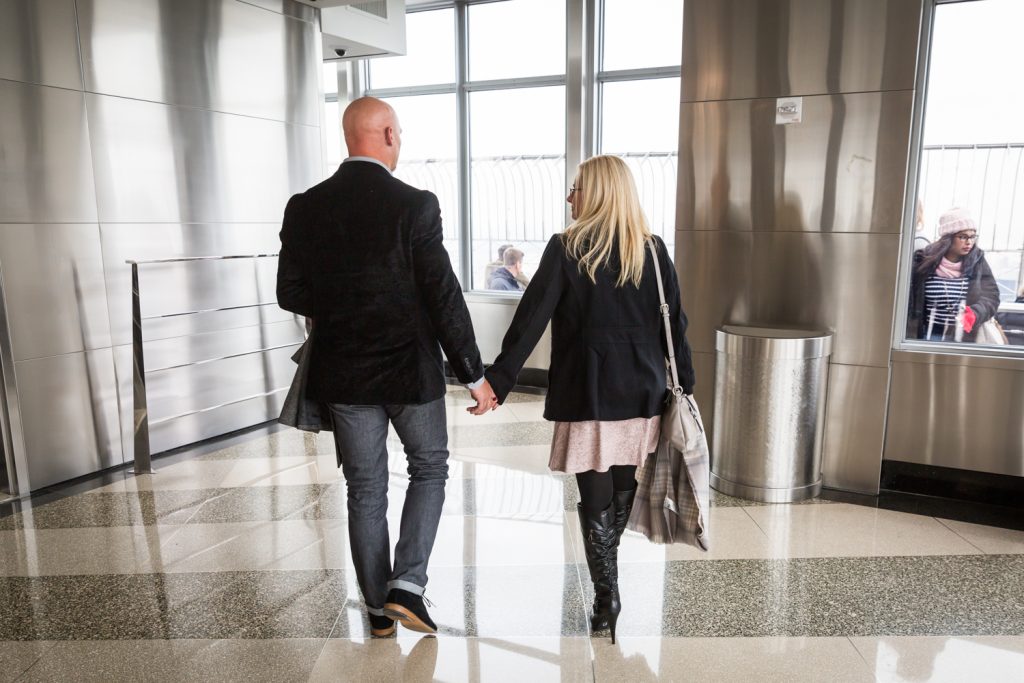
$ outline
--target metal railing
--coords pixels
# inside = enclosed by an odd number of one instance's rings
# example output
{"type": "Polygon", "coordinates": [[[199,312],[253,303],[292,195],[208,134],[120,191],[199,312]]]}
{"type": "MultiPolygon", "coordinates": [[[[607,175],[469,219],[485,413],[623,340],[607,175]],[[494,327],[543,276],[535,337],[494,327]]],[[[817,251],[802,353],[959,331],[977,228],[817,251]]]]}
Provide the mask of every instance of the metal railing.
{"type": "MultiPolygon", "coordinates": [[[[565,228],[565,198],[569,190],[565,183],[565,155],[523,155],[475,158],[471,162],[472,180],[473,240],[490,240],[497,242],[547,241],[550,235],[565,228]]],[[[653,232],[669,240],[674,230],[678,153],[635,153],[619,154],[633,170],[641,200],[653,232]]],[[[453,220],[458,211],[457,161],[453,159],[426,159],[401,162],[395,175],[415,187],[431,190],[438,196],[445,222],[445,240],[459,240],[457,221],[453,220]]]]}
{"type": "MultiPolygon", "coordinates": [[[[149,428],[150,420],[146,390],[146,371],[144,355],[143,321],[170,318],[204,313],[253,308],[270,305],[277,302],[265,302],[208,309],[175,312],[143,317],[141,313],[141,301],[139,279],[139,267],[148,265],[245,259],[277,258],[278,254],[251,254],[198,257],[185,257],[144,260],[125,260],[132,270],[132,308],[133,330],[132,342],[133,358],[133,414],[134,474],[151,474],[156,473],[152,466],[149,428]]],[[[156,424],[213,410],[252,399],[265,397],[283,391],[285,387],[232,400],[221,404],[188,411],[152,421],[156,424]]],[[[282,346],[274,346],[158,368],[147,372],[161,372],[269,351],[297,344],[289,344],[282,346]]]]}
{"type": "MultiPolygon", "coordinates": [[[[470,164],[472,195],[468,204],[472,212],[470,233],[473,274],[463,273],[463,281],[471,283],[470,290],[488,286],[483,277],[499,246],[508,243],[524,251],[527,273],[534,269],[550,236],[564,229],[566,222],[566,159],[564,155],[521,155],[474,158],[470,164]]],[[[653,232],[663,238],[671,249],[674,244],[678,154],[669,152],[619,154],[634,173],[641,202],[653,232]]],[[[445,245],[453,255],[459,253],[459,219],[458,163],[453,159],[404,160],[398,167],[396,176],[416,187],[430,190],[438,196],[443,219],[445,245]]]]}

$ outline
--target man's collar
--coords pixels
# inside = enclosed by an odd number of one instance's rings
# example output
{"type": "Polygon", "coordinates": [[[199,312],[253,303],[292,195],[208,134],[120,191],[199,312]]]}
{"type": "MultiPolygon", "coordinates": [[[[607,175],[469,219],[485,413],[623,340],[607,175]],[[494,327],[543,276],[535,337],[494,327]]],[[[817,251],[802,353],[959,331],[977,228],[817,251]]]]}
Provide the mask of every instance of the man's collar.
{"type": "Polygon", "coordinates": [[[363,156],[351,156],[345,159],[344,159],[342,163],[352,162],[354,161],[374,163],[385,169],[390,175],[393,172],[381,161],[375,158],[363,156]]]}

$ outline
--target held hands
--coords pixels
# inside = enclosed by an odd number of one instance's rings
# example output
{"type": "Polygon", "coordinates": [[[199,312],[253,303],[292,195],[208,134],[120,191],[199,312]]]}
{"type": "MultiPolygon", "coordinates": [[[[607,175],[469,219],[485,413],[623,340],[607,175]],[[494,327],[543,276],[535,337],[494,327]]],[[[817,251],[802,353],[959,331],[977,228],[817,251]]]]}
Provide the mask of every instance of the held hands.
{"type": "Polygon", "coordinates": [[[498,407],[498,400],[489,382],[485,380],[482,385],[475,389],[470,389],[471,396],[477,402],[475,407],[466,407],[467,412],[474,415],[482,415],[487,412],[494,410],[498,407]]]}

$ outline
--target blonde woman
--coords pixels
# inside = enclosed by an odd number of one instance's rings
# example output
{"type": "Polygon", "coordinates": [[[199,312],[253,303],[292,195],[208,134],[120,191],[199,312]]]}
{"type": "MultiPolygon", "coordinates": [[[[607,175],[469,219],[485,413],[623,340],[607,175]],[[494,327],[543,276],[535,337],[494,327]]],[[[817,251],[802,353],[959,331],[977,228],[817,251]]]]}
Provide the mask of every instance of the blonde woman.
{"type": "Polygon", "coordinates": [[[662,240],[652,235],[641,209],[632,174],[621,158],[599,155],[581,164],[568,197],[573,221],[563,234],[552,236],[503,341],[501,353],[485,374],[499,402],[503,402],[516,383],[517,375],[551,321],[551,355],[544,418],[555,422],[549,467],[555,471],[576,474],[581,499],[578,510],[586,555],[595,593],[591,625],[593,631],[609,629],[614,643],[616,621],[620,610],[617,575],[617,547],[631,510],[636,487],[635,470],[656,447],[660,416],[667,394],[666,353],[654,261],[647,243],[654,242],[669,304],[681,385],[689,395],[695,383],[690,351],[685,339],[686,322],[674,267],[662,240]]]}

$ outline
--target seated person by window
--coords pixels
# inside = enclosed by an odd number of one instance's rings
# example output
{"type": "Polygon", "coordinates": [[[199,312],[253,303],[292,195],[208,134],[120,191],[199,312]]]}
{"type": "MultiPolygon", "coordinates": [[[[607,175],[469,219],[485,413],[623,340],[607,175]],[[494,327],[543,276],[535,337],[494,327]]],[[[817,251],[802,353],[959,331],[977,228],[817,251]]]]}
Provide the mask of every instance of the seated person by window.
{"type": "Polygon", "coordinates": [[[503,256],[506,250],[514,246],[511,244],[504,244],[498,247],[496,260],[486,264],[484,272],[484,278],[483,280],[488,286],[495,271],[504,266],[503,256]]]}
{"type": "Polygon", "coordinates": [[[930,341],[976,342],[982,325],[994,317],[1000,305],[999,290],[983,251],[977,247],[977,227],[972,217],[964,209],[954,208],[943,213],[938,222],[938,240],[915,251],[912,274],[912,284],[907,332],[909,337],[930,341]]]}
{"type": "Polygon", "coordinates": [[[504,250],[503,255],[503,266],[494,270],[487,282],[488,290],[517,292],[525,290],[529,280],[522,271],[524,253],[520,250],[511,247],[504,250]]]}

